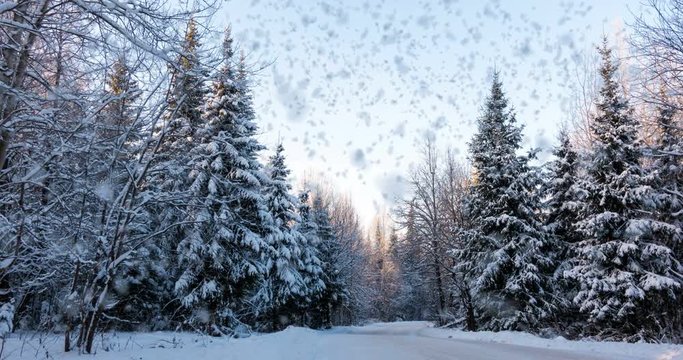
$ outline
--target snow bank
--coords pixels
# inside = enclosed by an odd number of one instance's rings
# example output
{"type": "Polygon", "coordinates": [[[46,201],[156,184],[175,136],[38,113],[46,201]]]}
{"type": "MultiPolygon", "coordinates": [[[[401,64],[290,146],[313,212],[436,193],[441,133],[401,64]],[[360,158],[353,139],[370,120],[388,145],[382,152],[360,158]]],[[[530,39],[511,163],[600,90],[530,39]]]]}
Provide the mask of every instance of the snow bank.
{"type": "Polygon", "coordinates": [[[678,359],[683,359],[683,346],[679,345],[659,344],[637,344],[621,342],[572,341],[561,337],[550,339],[543,338],[526,333],[506,331],[500,332],[469,332],[454,330],[429,328],[422,331],[420,335],[439,338],[448,338],[486,343],[511,344],[539,348],[543,348],[573,351],[583,353],[611,355],[617,355],[621,358],[632,357],[636,358],[661,360],[678,359]]]}
{"type": "Polygon", "coordinates": [[[470,332],[460,330],[436,328],[430,322],[398,322],[396,323],[377,323],[359,327],[352,326],[348,327],[336,327],[328,332],[362,335],[379,334],[401,336],[415,336],[439,339],[446,339],[466,341],[480,343],[484,346],[491,343],[498,344],[505,344],[528,347],[569,351],[582,354],[604,355],[610,357],[622,359],[630,358],[664,360],[683,359],[683,345],[660,344],[613,342],[581,341],[573,341],[560,337],[552,339],[542,338],[528,333],[511,331],[493,332],[488,331],[470,332]]]}
{"type": "Polygon", "coordinates": [[[81,359],[85,356],[96,360],[123,359],[150,360],[160,359],[169,360],[189,359],[194,360],[264,360],[336,360],[388,359],[394,360],[443,359],[455,360],[496,359],[520,360],[541,359],[566,360],[607,359],[632,360],[664,360],[683,359],[683,346],[671,345],[615,343],[604,342],[570,341],[563,339],[544,339],[527,334],[514,332],[481,332],[473,333],[447,329],[434,328],[427,322],[375,323],[360,327],[339,327],[324,331],[292,327],[278,333],[254,336],[242,339],[214,338],[191,333],[156,332],[152,333],[111,333],[100,336],[96,342],[95,356],[80,355],[76,352],[65,353],[61,350],[63,337],[53,334],[11,334],[0,359],[81,359]]]}

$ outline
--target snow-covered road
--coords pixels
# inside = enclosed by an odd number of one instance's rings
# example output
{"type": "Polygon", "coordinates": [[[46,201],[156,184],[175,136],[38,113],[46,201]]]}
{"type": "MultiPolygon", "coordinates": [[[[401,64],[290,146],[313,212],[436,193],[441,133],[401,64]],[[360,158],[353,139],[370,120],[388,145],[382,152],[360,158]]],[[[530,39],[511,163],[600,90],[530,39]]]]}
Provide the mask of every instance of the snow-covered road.
{"type": "Polygon", "coordinates": [[[527,359],[531,360],[540,359],[572,360],[577,359],[614,359],[610,356],[595,356],[582,353],[577,356],[577,353],[564,350],[537,348],[517,345],[494,343],[485,343],[480,341],[431,337],[417,329],[405,328],[398,331],[390,328],[388,333],[381,329],[360,329],[347,333],[337,333],[319,337],[319,341],[315,347],[319,349],[341,349],[334,352],[319,352],[320,357],[311,357],[317,359],[356,359],[409,359],[452,360],[461,359],[465,360],[476,359],[527,359]]]}
{"type": "MultiPolygon", "coordinates": [[[[576,342],[559,339],[548,340],[521,333],[504,332],[498,333],[473,333],[433,328],[428,322],[400,322],[375,324],[361,327],[340,327],[325,331],[318,331],[300,328],[290,328],[278,333],[239,339],[210,338],[194,334],[152,333],[139,333],[109,334],[100,340],[96,356],[87,358],[106,359],[223,360],[362,360],[366,359],[409,360],[474,360],[478,359],[529,360],[543,359],[564,360],[594,359],[619,360],[649,359],[656,360],[683,359],[683,346],[643,344],[576,342]]],[[[84,358],[75,353],[65,354],[59,350],[60,340],[57,336],[27,338],[12,337],[0,359],[67,359],[84,358]]]]}

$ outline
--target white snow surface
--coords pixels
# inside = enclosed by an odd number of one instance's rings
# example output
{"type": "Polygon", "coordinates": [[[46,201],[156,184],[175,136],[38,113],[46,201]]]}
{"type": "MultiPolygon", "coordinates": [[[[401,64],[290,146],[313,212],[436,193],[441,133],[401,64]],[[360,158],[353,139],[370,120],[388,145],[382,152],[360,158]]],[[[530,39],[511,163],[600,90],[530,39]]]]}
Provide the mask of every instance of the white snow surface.
{"type": "Polygon", "coordinates": [[[466,332],[455,330],[434,328],[429,322],[397,322],[393,323],[380,323],[359,327],[337,327],[330,330],[321,331],[292,327],[278,333],[259,335],[241,339],[213,338],[191,333],[156,332],[152,333],[109,333],[98,338],[95,356],[80,355],[76,352],[64,353],[61,349],[63,338],[57,335],[14,334],[8,340],[0,359],[151,359],[178,360],[182,359],[199,360],[230,359],[249,360],[359,360],[370,359],[407,360],[427,359],[434,360],[467,360],[486,359],[529,360],[542,359],[565,360],[590,360],[601,359],[617,360],[647,359],[660,360],[683,359],[683,346],[662,344],[636,344],[608,342],[569,341],[561,338],[545,339],[524,333],[510,332],[466,332]]]}

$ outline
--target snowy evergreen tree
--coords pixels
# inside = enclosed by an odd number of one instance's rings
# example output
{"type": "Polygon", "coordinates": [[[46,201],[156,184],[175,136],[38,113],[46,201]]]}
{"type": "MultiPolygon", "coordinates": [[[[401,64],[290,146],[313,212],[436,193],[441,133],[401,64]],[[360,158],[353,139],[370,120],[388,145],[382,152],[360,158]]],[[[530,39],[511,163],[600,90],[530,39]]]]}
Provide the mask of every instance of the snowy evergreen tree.
{"type": "Polygon", "coordinates": [[[207,75],[201,50],[200,37],[195,19],[189,19],[176,62],[170,65],[171,81],[167,96],[167,106],[156,129],[157,142],[152,164],[149,173],[149,180],[143,190],[142,196],[154,200],[148,202],[145,207],[151,228],[160,232],[153,240],[158,251],[153,256],[158,259],[157,268],[164,272],[157,285],[163,302],[173,304],[164,306],[164,313],[160,314],[157,320],[162,323],[180,320],[177,309],[183,305],[176,301],[174,285],[182,270],[178,266],[178,256],[177,249],[180,240],[189,235],[191,220],[187,218],[188,206],[194,194],[189,191],[191,183],[189,175],[192,170],[192,151],[202,140],[197,139],[197,134],[206,124],[201,110],[206,92],[204,85],[207,75]]]}
{"type": "Polygon", "coordinates": [[[577,187],[580,163],[579,155],[573,148],[567,132],[563,129],[560,133],[559,139],[560,143],[552,152],[556,159],[548,165],[547,183],[543,190],[546,200],[544,205],[546,230],[556,239],[557,266],[553,278],[554,290],[557,309],[554,314],[556,326],[564,326],[569,333],[574,332],[570,327],[576,319],[574,315],[574,309],[571,305],[571,299],[577,294],[574,286],[564,278],[563,272],[572,266],[571,261],[573,257],[574,244],[581,239],[576,228],[576,224],[581,218],[581,208],[582,202],[579,200],[582,194],[577,187]]]}
{"type": "Polygon", "coordinates": [[[102,112],[100,119],[103,129],[103,133],[102,137],[106,140],[110,140],[116,145],[121,141],[130,143],[138,139],[133,137],[138,135],[139,127],[131,127],[135,121],[137,112],[140,108],[136,103],[141,95],[141,91],[137,83],[133,78],[133,75],[125,57],[123,55],[113,63],[110,73],[106,82],[107,86],[108,102],[102,112]],[[118,136],[125,135],[128,130],[130,133],[130,138],[127,136],[121,139],[113,138],[118,136]]]}
{"type": "Polygon", "coordinates": [[[649,216],[647,209],[654,203],[654,193],[641,166],[642,147],[638,139],[638,126],[628,102],[624,97],[615,78],[617,70],[605,39],[599,50],[602,60],[600,71],[602,85],[596,105],[597,113],[592,122],[593,143],[587,158],[586,175],[579,185],[584,195],[585,218],[577,224],[582,240],[575,244],[573,267],[563,274],[576,282],[579,291],[573,300],[581,312],[587,315],[589,325],[584,328],[585,333],[610,338],[636,340],[659,336],[659,314],[661,301],[673,298],[681,286],[680,275],[676,270],[677,263],[670,248],[661,240],[662,236],[677,233],[680,229],[649,216]]]}
{"type": "Polygon", "coordinates": [[[543,191],[546,199],[544,205],[546,230],[549,234],[555,238],[557,246],[554,251],[558,254],[557,263],[557,268],[554,274],[554,289],[557,309],[555,321],[567,325],[574,320],[573,312],[570,299],[575,296],[575,288],[567,282],[562,275],[564,270],[571,266],[573,244],[580,240],[575,224],[581,219],[581,207],[582,203],[579,199],[581,194],[577,187],[580,163],[579,155],[573,148],[568,134],[562,129],[559,138],[560,144],[552,151],[555,158],[549,165],[546,177],[547,181],[543,191]]]}
{"type": "Polygon", "coordinates": [[[318,227],[313,216],[309,202],[309,192],[305,190],[300,193],[298,200],[298,213],[299,219],[294,228],[303,236],[301,249],[300,264],[301,266],[299,270],[303,281],[305,292],[299,296],[295,298],[294,302],[299,311],[303,315],[301,321],[303,325],[308,325],[308,312],[310,308],[321,296],[326,287],[323,278],[323,272],[322,263],[319,256],[320,239],[318,235],[318,227]]]}
{"type": "Polygon", "coordinates": [[[193,310],[192,321],[204,323],[208,332],[219,335],[239,320],[237,313],[243,311],[261,282],[267,270],[264,255],[269,253],[267,237],[279,231],[273,226],[261,189],[268,180],[256,158],[258,151],[264,149],[254,137],[256,131],[246,80],[236,74],[231,48],[226,46],[224,53],[224,65],[214,80],[211,94],[208,99],[202,117],[204,125],[198,133],[196,144],[190,153],[191,167],[190,204],[187,208],[187,215],[192,222],[177,247],[178,261],[181,273],[175,284],[175,291],[185,309],[193,310]]]}
{"type": "MultiPolygon", "coordinates": [[[[683,132],[680,127],[675,121],[676,109],[671,105],[665,104],[658,107],[656,120],[657,130],[656,143],[650,155],[655,159],[651,165],[653,186],[657,192],[655,205],[658,212],[658,219],[671,224],[679,228],[683,228],[683,132]]],[[[671,247],[679,261],[683,260],[683,240],[678,233],[666,240],[667,246],[671,247]]]]}
{"type": "Polygon", "coordinates": [[[316,328],[328,327],[332,325],[332,316],[334,309],[344,303],[348,296],[348,289],[346,289],[342,280],[340,270],[341,250],[341,246],[336,237],[330,223],[329,213],[323,203],[321,198],[318,196],[314,198],[312,207],[313,215],[313,220],[317,229],[317,237],[319,240],[319,256],[322,263],[322,280],[325,285],[325,289],[316,300],[311,309],[312,320],[311,325],[316,328]]]}
{"type": "MultiPolygon", "coordinates": [[[[197,27],[197,23],[193,18],[188,23],[183,44],[181,48],[182,52],[178,55],[178,62],[172,69],[171,90],[169,94],[169,102],[168,127],[172,137],[182,135],[191,136],[202,126],[201,107],[206,92],[204,84],[207,76],[207,72],[202,61],[200,37],[197,27]]],[[[230,37],[229,33],[225,36],[230,37]]]]}
{"type": "Polygon", "coordinates": [[[578,241],[574,225],[580,217],[579,203],[577,203],[577,192],[576,183],[578,179],[579,169],[579,157],[577,152],[573,149],[568,134],[564,131],[562,131],[559,138],[560,144],[554,149],[553,154],[556,158],[549,166],[548,182],[545,188],[545,195],[547,199],[545,206],[547,212],[546,217],[546,225],[549,232],[557,237],[564,242],[571,243],[578,241]]]}
{"type": "MultiPolygon", "coordinates": [[[[124,207],[119,200],[131,182],[131,171],[140,138],[141,123],[137,120],[138,102],[141,92],[124,55],[120,55],[108,70],[105,92],[101,95],[102,109],[92,121],[86,116],[81,123],[84,129],[81,147],[68,168],[79,171],[81,175],[72,176],[74,183],[70,185],[79,192],[76,196],[78,202],[71,205],[79,209],[80,216],[77,233],[72,239],[69,268],[73,270],[68,284],[60,289],[60,315],[65,325],[65,349],[70,350],[71,332],[80,321],[80,330],[77,345],[90,352],[95,333],[99,328],[114,324],[123,328],[125,322],[116,319],[128,319],[132,322],[147,320],[158,306],[146,303],[152,296],[140,293],[146,290],[131,283],[125,274],[135,273],[146,266],[138,256],[145,251],[142,247],[132,247],[129,241],[138,228],[133,223],[134,211],[127,211],[128,217],[123,217],[124,207]],[[126,219],[126,231],[116,228],[113,218],[126,219]],[[114,265],[110,266],[121,253],[130,253],[114,265]],[[135,312],[131,311],[133,306],[140,306],[135,312]]],[[[53,183],[59,187],[67,185],[61,181],[53,183]]],[[[63,168],[62,176],[70,171],[63,168]]]]}
{"type": "MultiPolygon", "coordinates": [[[[195,137],[198,130],[203,127],[202,106],[206,93],[205,84],[207,77],[207,73],[201,51],[200,37],[195,19],[189,19],[183,42],[180,48],[181,52],[178,56],[177,62],[169,66],[172,76],[167,98],[167,107],[162,122],[157,130],[160,138],[157,153],[156,165],[152,172],[152,182],[162,195],[169,194],[169,199],[163,202],[163,209],[152,212],[160,215],[161,227],[169,227],[183,218],[178,212],[182,212],[183,192],[188,187],[187,178],[190,169],[186,165],[189,160],[189,152],[194,146],[196,141],[195,137]]],[[[169,233],[169,237],[174,238],[178,237],[182,227],[174,227],[169,233]]]]}
{"type": "Polygon", "coordinates": [[[538,171],[527,164],[534,153],[528,157],[516,155],[522,139],[521,128],[517,126],[515,117],[502,90],[502,85],[496,72],[490,94],[486,100],[482,114],[478,121],[478,131],[470,144],[470,157],[475,173],[470,195],[465,202],[474,227],[462,249],[456,249],[456,271],[465,274],[472,286],[474,301],[478,311],[479,323],[487,330],[532,330],[537,328],[543,320],[554,312],[550,282],[550,278],[554,265],[552,240],[544,231],[538,212],[540,206],[538,171]]]}
{"type": "MultiPolygon", "coordinates": [[[[664,104],[658,107],[656,120],[657,130],[656,142],[650,154],[654,159],[649,168],[649,179],[654,190],[654,203],[649,205],[648,210],[653,213],[656,220],[668,225],[660,228],[668,230],[656,234],[658,243],[668,247],[673,251],[673,257],[671,266],[674,274],[678,274],[679,283],[683,286],[683,194],[683,139],[683,134],[676,120],[676,108],[666,103],[668,99],[664,98],[664,104]]],[[[679,286],[678,290],[674,292],[674,296],[662,296],[656,307],[661,310],[654,315],[660,315],[657,320],[661,335],[674,342],[680,342],[683,338],[683,287],[679,286]]]]}
{"type": "Polygon", "coordinates": [[[290,194],[291,186],[288,182],[289,171],[285,165],[284,148],[280,143],[268,165],[270,173],[269,182],[265,189],[267,207],[274,221],[278,231],[271,235],[269,249],[273,251],[268,255],[267,276],[269,295],[267,306],[270,310],[270,326],[274,329],[278,329],[282,324],[280,318],[291,314],[294,309],[292,302],[294,299],[303,297],[307,292],[302,275],[299,271],[304,267],[301,256],[307,241],[302,234],[292,227],[301,220],[296,212],[296,198],[290,194]]]}

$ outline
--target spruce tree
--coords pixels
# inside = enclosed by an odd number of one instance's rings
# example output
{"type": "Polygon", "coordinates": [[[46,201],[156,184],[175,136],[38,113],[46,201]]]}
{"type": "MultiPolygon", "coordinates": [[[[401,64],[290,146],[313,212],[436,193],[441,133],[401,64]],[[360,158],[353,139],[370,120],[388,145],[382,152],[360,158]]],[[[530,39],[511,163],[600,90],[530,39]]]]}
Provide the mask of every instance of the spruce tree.
{"type": "Polygon", "coordinates": [[[539,178],[537,170],[528,164],[534,155],[517,156],[522,138],[521,128],[517,126],[513,111],[509,108],[499,77],[496,72],[490,92],[478,121],[478,131],[470,145],[470,157],[475,173],[471,191],[466,201],[466,208],[475,225],[463,247],[455,250],[456,270],[464,274],[473,287],[473,296],[479,318],[478,323],[491,330],[532,330],[537,328],[543,320],[554,312],[550,282],[550,275],[554,266],[552,239],[545,233],[539,217],[540,199],[538,188],[539,178]]]}
{"type": "Polygon", "coordinates": [[[653,201],[654,191],[648,184],[648,179],[641,166],[642,147],[638,139],[638,123],[634,118],[632,109],[622,93],[615,78],[617,69],[612,59],[612,54],[605,40],[599,50],[602,60],[600,71],[602,85],[596,105],[597,112],[593,119],[591,128],[594,139],[586,161],[586,174],[578,186],[585,195],[582,207],[586,210],[584,219],[578,222],[577,228],[583,239],[575,244],[573,266],[563,274],[575,282],[579,291],[573,300],[581,312],[586,314],[588,323],[583,330],[588,334],[599,335],[604,338],[638,340],[657,336],[660,325],[657,314],[660,302],[673,296],[682,284],[673,267],[676,262],[670,248],[661,241],[661,234],[670,234],[680,230],[669,224],[659,221],[648,213],[647,209],[653,201]]]}
{"type": "Polygon", "coordinates": [[[178,256],[177,249],[180,240],[186,237],[191,230],[187,216],[188,206],[193,195],[189,191],[191,183],[190,174],[192,170],[191,159],[192,150],[199,143],[197,132],[203,128],[202,107],[206,93],[205,85],[207,75],[201,50],[201,41],[195,20],[190,18],[176,63],[169,65],[171,80],[167,94],[166,105],[160,124],[156,125],[155,153],[149,171],[149,178],[140,197],[151,199],[145,203],[146,218],[150,221],[149,227],[160,234],[153,239],[159,251],[158,267],[165,271],[164,280],[160,279],[159,288],[163,290],[163,302],[171,304],[164,307],[164,311],[159,320],[164,322],[181,320],[184,313],[177,310],[182,306],[175,295],[174,285],[182,270],[178,268],[178,256]]]}
{"type": "MultiPolygon", "coordinates": [[[[651,165],[653,186],[657,190],[656,205],[659,220],[672,224],[678,228],[683,230],[683,133],[679,124],[675,123],[676,110],[674,106],[665,103],[657,108],[657,116],[656,120],[657,130],[656,142],[652,150],[651,155],[654,159],[651,165]]],[[[675,233],[666,240],[667,245],[671,247],[679,261],[683,260],[683,240],[680,233],[675,233]]]]}
{"type": "Polygon", "coordinates": [[[326,287],[311,307],[312,327],[319,328],[330,327],[332,324],[332,317],[334,310],[347,300],[348,296],[348,291],[345,287],[341,279],[341,268],[340,257],[342,249],[335,235],[331,225],[328,210],[324,205],[320,196],[316,196],[313,201],[313,220],[317,229],[316,234],[319,241],[319,247],[318,251],[322,265],[322,280],[326,287]]]}
{"type": "Polygon", "coordinates": [[[190,200],[186,215],[191,222],[177,248],[178,262],[181,273],[175,284],[175,292],[186,309],[193,311],[192,320],[206,324],[207,332],[220,335],[241,319],[235,313],[244,311],[262,282],[267,269],[264,254],[269,253],[267,237],[276,232],[263,195],[263,185],[267,183],[267,178],[255,156],[263,148],[253,136],[256,128],[253,117],[247,117],[243,114],[252,114],[250,99],[245,99],[247,83],[235,74],[231,48],[226,48],[224,52],[224,65],[216,76],[202,116],[204,125],[197,135],[197,142],[191,151],[190,200]]]}
{"type": "Polygon", "coordinates": [[[202,106],[206,92],[205,83],[208,77],[201,51],[200,34],[198,33],[197,24],[194,19],[189,19],[181,50],[176,63],[170,65],[171,79],[170,86],[167,97],[167,108],[163,117],[163,122],[159,125],[160,145],[158,151],[159,173],[155,180],[168,192],[186,187],[188,151],[194,146],[194,138],[197,132],[202,126],[202,106]]]}
{"type": "MultiPolygon", "coordinates": [[[[192,136],[196,130],[200,128],[202,119],[201,108],[206,92],[204,84],[208,73],[202,62],[200,36],[197,26],[197,22],[191,18],[188,23],[183,44],[176,64],[173,64],[171,90],[169,94],[169,113],[168,118],[170,123],[166,125],[171,127],[172,131],[179,131],[185,135],[192,136]]],[[[229,33],[225,36],[230,37],[229,33]]],[[[170,134],[174,136],[179,134],[170,134]]]]}
{"type": "MultiPolygon", "coordinates": [[[[205,85],[208,74],[201,51],[201,41],[195,19],[189,19],[181,50],[176,63],[169,65],[171,76],[170,86],[167,96],[167,108],[164,114],[163,121],[157,129],[161,138],[159,149],[157,150],[163,172],[161,179],[166,180],[162,185],[171,189],[183,187],[186,176],[184,165],[187,161],[187,153],[193,146],[194,137],[199,129],[203,127],[202,106],[207,93],[205,85]]],[[[225,36],[230,37],[229,32],[225,36]]]]}
{"type": "Polygon", "coordinates": [[[571,264],[573,245],[580,240],[575,224],[581,219],[581,203],[580,198],[581,194],[577,187],[580,161],[578,153],[574,150],[569,137],[565,130],[561,130],[559,138],[559,145],[554,149],[553,154],[556,159],[549,164],[549,170],[546,176],[547,181],[543,190],[546,200],[544,204],[546,231],[555,239],[557,258],[557,269],[554,274],[554,289],[557,308],[556,320],[564,323],[571,322],[573,315],[569,299],[575,295],[573,286],[567,283],[562,274],[571,264]]]}
{"type": "Polygon", "coordinates": [[[301,314],[301,318],[302,325],[308,325],[310,321],[307,318],[309,314],[310,307],[318,301],[326,287],[323,278],[323,270],[319,252],[320,242],[318,235],[318,227],[314,220],[309,201],[309,192],[306,190],[300,193],[298,200],[298,210],[299,220],[295,225],[294,229],[302,235],[302,239],[299,274],[301,274],[305,291],[294,299],[295,306],[301,314]]]}
{"type": "Polygon", "coordinates": [[[576,185],[580,163],[578,154],[573,148],[568,134],[563,130],[560,134],[559,138],[560,144],[554,149],[553,153],[555,160],[550,163],[547,186],[545,188],[545,195],[547,199],[545,206],[547,214],[546,217],[546,227],[549,232],[565,243],[572,243],[577,241],[574,225],[580,216],[579,204],[576,200],[578,195],[576,185]]]}
{"type": "Polygon", "coordinates": [[[292,301],[298,297],[302,297],[307,292],[302,275],[299,271],[303,268],[302,255],[305,239],[302,234],[292,227],[301,220],[296,212],[296,198],[290,194],[291,187],[288,181],[289,171],[285,164],[284,147],[279,144],[274,155],[270,158],[269,165],[270,176],[268,184],[265,189],[265,196],[268,209],[274,221],[278,231],[270,237],[270,251],[267,267],[269,297],[267,305],[270,309],[271,327],[276,330],[281,326],[280,317],[291,313],[293,309],[292,301]]]}
{"type": "MultiPolygon", "coordinates": [[[[103,126],[106,130],[104,136],[105,138],[110,139],[115,136],[119,136],[128,130],[135,120],[137,109],[136,102],[140,96],[141,92],[136,81],[132,77],[131,69],[127,63],[125,57],[121,56],[112,66],[111,72],[106,82],[107,86],[107,92],[109,96],[109,102],[103,110],[104,117],[103,126]]],[[[139,129],[135,128],[130,130],[132,136],[139,129]]],[[[126,139],[132,141],[137,139],[126,139]]]]}
{"type": "MultiPolygon", "coordinates": [[[[677,275],[679,284],[683,285],[683,193],[683,134],[675,120],[677,112],[674,106],[668,104],[668,99],[664,98],[664,103],[657,108],[656,128],[657,132],[655,144],[650,154],[653,158],[649,171],[649,178],[654,189],[654,202],[650,204],[648,210],[654,214],[654,218],[669,226],[662,226],[657,234],[658,242],[671,249],[673,256],[671,265],[672,273],[677,275]]],[[[680,342],[683,338],[683,286],[679,286],[677,290],[672,288],[673,293],[668,296],[661,296],[660,303],[656,305],[660,311],[654,314],[660,316],[656,320],[662,336],[673,342],[680,342]]]]}

